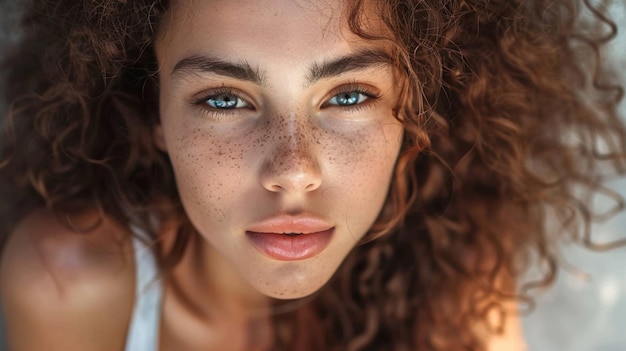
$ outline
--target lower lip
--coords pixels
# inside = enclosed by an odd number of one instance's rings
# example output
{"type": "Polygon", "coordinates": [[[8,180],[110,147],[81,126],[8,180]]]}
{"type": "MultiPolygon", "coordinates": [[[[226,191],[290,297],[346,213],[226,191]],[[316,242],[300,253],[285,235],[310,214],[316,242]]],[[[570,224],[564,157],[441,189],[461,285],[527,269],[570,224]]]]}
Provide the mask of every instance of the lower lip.
{"type": "Polygon", "coordinates": [[[290,235],[284,234],[268,233],[246,232],[248,237],[257,249],[266,255],[277,260],[286,261],[303,260],[317,255],[327,247],[335,228],[324,231],[306,234],[290,235]]]}

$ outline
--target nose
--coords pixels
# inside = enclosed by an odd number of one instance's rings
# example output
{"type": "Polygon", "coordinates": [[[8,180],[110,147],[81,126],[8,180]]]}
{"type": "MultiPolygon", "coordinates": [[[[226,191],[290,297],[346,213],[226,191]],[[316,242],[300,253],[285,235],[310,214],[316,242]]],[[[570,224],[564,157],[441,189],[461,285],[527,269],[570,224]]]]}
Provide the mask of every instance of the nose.
{"type": "Polygon", "coordinates": [[[317,153],[314,146],[312,131],[306,122],[297,122],[294,117],[280,121],[270,128],[267,137],[271,152],[267,154],[263,164],[261,175],[261,181],[264,188],[272,192],[293,193],[304,193],[313,191],[319,188],[322,182],[321,171],[317,153]]]}

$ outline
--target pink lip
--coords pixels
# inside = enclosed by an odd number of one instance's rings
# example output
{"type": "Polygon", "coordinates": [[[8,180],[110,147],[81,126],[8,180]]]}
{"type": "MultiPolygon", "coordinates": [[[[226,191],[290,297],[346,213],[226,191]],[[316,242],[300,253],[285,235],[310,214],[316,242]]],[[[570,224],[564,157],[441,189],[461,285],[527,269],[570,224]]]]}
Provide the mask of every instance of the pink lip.
{"type": "Polygon", "coordinates": [[[248,231],[252,232],[265,233],[290,234],[305,234],[321,232],[331,229],[332,225],[328,224],[325,220],[313,215],[299,215],[295,216],[289,215],[278,215],[264,220],[248,228],[248,231]]]}
{"type": "Polygon", "coordinates": [[[258,250],[270,257],[279,260],[289,261],[294,260],[301,260],[312,257],[318,254],[327,247],[334,232],[334,227],[322,219],[314,216],[302,215],[297,216],[281,215],[265,220],[250,227],[246,232],[247,236],[258,250]]]}

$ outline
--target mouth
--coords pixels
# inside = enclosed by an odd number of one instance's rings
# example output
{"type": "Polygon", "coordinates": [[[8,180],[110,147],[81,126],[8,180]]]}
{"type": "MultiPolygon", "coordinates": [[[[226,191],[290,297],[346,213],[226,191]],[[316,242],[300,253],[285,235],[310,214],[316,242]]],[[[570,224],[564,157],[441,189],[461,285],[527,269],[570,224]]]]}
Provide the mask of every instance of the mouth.
{"type": "Polygon", "coordinates": [[[255,248],[270,258],[282,261],[288,261],[303,260],[317,255],[323,251],[329,244],[335,228],[324,220],[313,215],[300,215],[296,216],[284,215],[272,217],[252,226],[246,231],[246,235],[255,248]]]}
{"type": "Polygon", "coordinates": [[[247,236],[255,247],[260,252],[271,258],[282,261],[288,261],[303,260],[318,255],[327,247],[334,232],[334,227],[324,231],[307,233],[274,233],[246,231],[247,236]]]}

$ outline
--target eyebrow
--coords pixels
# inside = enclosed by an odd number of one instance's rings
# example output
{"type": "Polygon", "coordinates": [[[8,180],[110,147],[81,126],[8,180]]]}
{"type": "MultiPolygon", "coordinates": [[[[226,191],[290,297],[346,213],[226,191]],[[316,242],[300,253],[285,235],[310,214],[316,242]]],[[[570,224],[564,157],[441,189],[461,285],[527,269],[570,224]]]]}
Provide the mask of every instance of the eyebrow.
{"type": "Polygon", "coordinates": [[[193,74],[196,73],[210,73],[234,78],[240,80],[249,81],[258,85],[264,85],[265,81],[265,77],[260,72],[258,68],[253,68],[247,61],[231,62],[222,60],[206,56],[195,55],[183,59],[176,64],[172,70],[172,74],[181,73],[193,74]]]}
{"type": "MultiPolygon", "coordinates": [[[[199,55],[195,55],[183,59],[176,64],[172,71],[172,75],[181,73],[186,74],[209,73],[229,77],[240,80],[249,81],[258,85],[265,85],[266,81],[265,75],[257,68],[252,67],[247,61],[231,62],[207,56],[199,55]]],[[[356,71],[389,65],[393,62],[392,58],[383,50],[374,50],[368,49],[359,51],[355,53],[327,61],[312,64],[307,75],[306,84],[309,85],[319,80],[330,77],[356,71]]]]}
{"type": "Polygon", "coordinates": [[[356,52],[356,53],[320,63],[315,63],[311,66],[310,71],[307,77],[307,84],[309,85],[321,79],[340,75],[346,73],[388,65],[393,63],[392,57],[382,50],[371,50],[369,49],[356,52]]]}

